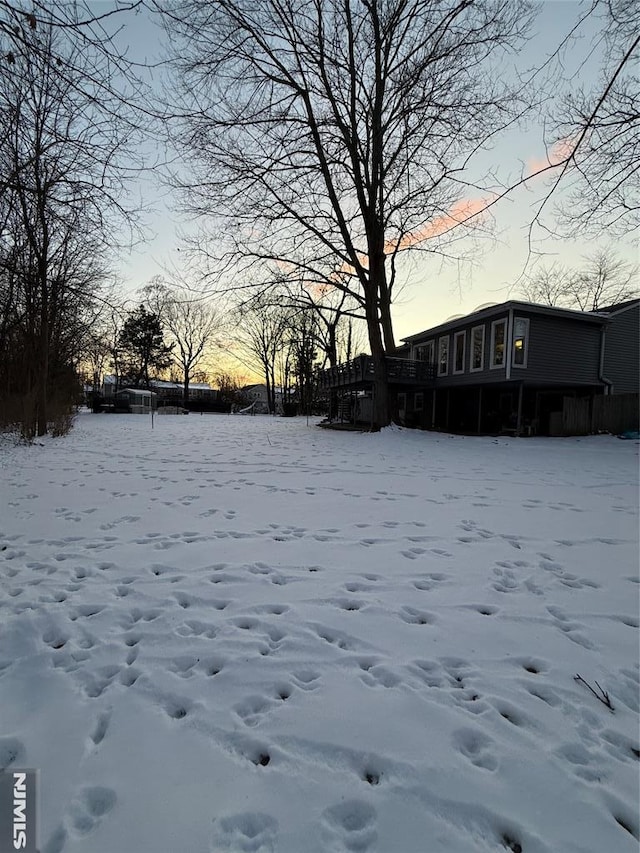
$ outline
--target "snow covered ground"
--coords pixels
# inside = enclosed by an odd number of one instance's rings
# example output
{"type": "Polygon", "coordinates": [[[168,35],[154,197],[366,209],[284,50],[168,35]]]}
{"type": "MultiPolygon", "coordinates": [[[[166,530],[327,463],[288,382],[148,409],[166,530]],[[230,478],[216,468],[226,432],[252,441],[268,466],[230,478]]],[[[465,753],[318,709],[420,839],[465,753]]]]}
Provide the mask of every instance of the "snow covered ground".
{"type": "Polygon", "coordinates": [[[638,442],[602,437],[579,439],[501,439],[458,437],[390,429],[374,435],[323,431],[301,419],[211,416],[156,418],[153,432],[147,417],[84,414],[70,436],[31,447],[0,446],[0,767],[39,767],[42,853],[205,853],[209,851],[419,853],[624,853],[638,850],[639,709],[638,442]],[[577,674],[610,693],[613,713],[573,676],[577,674]]]}

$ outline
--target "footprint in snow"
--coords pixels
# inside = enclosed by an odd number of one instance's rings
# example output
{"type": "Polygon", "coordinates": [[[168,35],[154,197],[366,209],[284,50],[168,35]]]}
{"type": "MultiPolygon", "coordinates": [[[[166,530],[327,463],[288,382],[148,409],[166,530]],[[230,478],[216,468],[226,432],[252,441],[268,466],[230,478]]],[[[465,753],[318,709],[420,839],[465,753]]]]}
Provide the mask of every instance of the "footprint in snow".
{"type": "Polygon", "coordinates": [[[325,849],[341,853],[370,850],[377,840],[376,821],[377,814],[375,808],[363,801],[354,799],[342,802],[325,810],[322,815],[322,835],[326,845],[325,849]]]}
{"type": "Polygon", "coordinates": [[[366,667],[366,671],[360,676],[362,681],[368,686],[373,687],[381,686],[385,688],[392,688],[398,686],[402,681],[401,677],[396,674],[389,668],[382,665],[374,665],[366,667]]]}
{"type": "Polygon", "coordinates": [[[497,758],[493,753],[494,741],[478,729],[472,728],[462,728],[453,733],[452,740],[454,747],[475,766],[490,771],[495,771],[499,763],[497,758]]]}
{"type": "Polygon", "coordinates": [[[214,818],[214,826],[211,851],[227,851],[241,851],[245,853],[275,853],[278,828],[278,821],[269,815],[258,812],[245,812],[237,814],[214,818]]]}
{"type": "Polygon", "coordinates": [[[111,711],[107,711],[100,714],[97,718],[93,729],[90,735],[90,740],[96,748],[104,739],[109,727],[111,715],[111,711]]]}
{"type": "Polygon", "coordinates": [[[71,825],[74,831],[80,835],[88,835],[113,809],[117,800],[115,792],[109,788],[100,786],[85,787],[78,797],[72,802],[69,813],[71,825]]]}
{"type": "Polygon", "coordinates": [[[407,624],[428,625],[433,624],[435,620],[435,615],[407,606],[403,606],[399,614],[401,619],[407,624]]]}

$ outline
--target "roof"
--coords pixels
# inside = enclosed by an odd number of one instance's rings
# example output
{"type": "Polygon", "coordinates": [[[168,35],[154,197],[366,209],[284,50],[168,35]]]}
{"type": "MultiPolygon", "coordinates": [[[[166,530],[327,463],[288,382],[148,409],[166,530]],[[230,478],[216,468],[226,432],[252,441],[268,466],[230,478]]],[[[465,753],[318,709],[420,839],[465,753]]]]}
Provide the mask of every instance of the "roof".
{"type": "MultiPolygon", "coordinates": [[[[267,388],[266,383],[257,383],[249,385],[243,386],[240,390],[243,392],[247,392],[256,389],[260,389],[266,392],[267,388]]],[[[274,390],[276,394],[282,394],[282,386],[275,386],[274,390]]]]}
{"type": "MultiPolygon", "coordinates": [[[[161,380],[152,380],[151,384],[154,388],[163,389],[167,389],[184,390],[184,383],[161,380]]],[[[212,390],[208,383],[189,382],[189,388],[193,390],[212,390]]]]}
{"type": "Polygon", "coordinates": [[[497,314],[502,314],[511,309],[552,316],[562,317],[587,322],[601,324],[607,323],[609,318],[605,313],[595,312],[585,312],[577,310],[544,305],[518,300],[509,300],[509,301],[478,310],[469,314],[460,316],[402,339],[405,343],[409,343],[474,322],[483,320],[497,314]]]}
{"type": "Polygon", "coordinates": [[[142,395],[148,395],[157,396],[154,392],[149,389],[125,388],[119,390],[116,396],[123,393],[132,394],[139,396],[142,395]]]}
{"type": "Polygon", "coordinates": [[[624,302],[601,308],[598,308],[596,313],[612,315],[613,314],[621,313],[637,306],[640,305],[640,298],[633,298],[635,299],[628,300],[624,302]]]}

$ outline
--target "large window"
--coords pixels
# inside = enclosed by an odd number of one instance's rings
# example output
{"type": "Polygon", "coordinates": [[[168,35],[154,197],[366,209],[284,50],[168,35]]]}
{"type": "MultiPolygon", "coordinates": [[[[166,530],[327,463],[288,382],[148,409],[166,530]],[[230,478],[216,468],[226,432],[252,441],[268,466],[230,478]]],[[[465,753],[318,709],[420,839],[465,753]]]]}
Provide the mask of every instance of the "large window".
{"type": "Polygon", "coordinates": [[[529,319],[514,317],[514,324],[512,365],[515,367],[526,367],[527,363],[528,345],[529,319]]]}
{"type": "Polygon", "coordinates": [[[506,338],[507,320],[498,320],[493,322],[491,328],[491,361],[490,365],[492,369],[504,367],[506,363],[506,338]]]}
{"type": "Polygon", "coordinates": [[[485,328],[483,324],[482,326],[473,327],[471,334],[471,348],[470,371],[473,372],[484,370],[484,356],[485,334],[485,328]]]}
{"type": "Polygon", "coordinates": [[[438,343],[438,376],[442,376],[447,375],[448,371],[449,357],[449,336],[439,338],[438,343]]]}
{"type": "Polygon", "coordinates": [[[423,392],[416,392],[414,395],[414,409],[417,413],[423,411],[424,407],[424,396],[423,392]]]}
{"type": "Polygon", "coordinates": [[[434,340],[426,342],[428,343],[421,345],[416,348],[416,359],[425,362],[432,364],[434,363],[434,349],[435,351],[434,340]]]}
{"type": "Polygon", "coordinates": [[[453,373],[463,373],[464,371],[465,352],[466,344],[466,331],[455,333],[454,338],[454,360],[453,373]]]}

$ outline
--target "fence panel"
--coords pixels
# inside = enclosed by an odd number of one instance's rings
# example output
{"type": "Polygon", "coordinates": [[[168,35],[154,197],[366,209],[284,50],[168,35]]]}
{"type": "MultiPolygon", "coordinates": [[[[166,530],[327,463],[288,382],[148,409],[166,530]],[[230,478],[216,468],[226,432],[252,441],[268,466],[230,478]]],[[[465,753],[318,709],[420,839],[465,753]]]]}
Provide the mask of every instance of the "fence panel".
{"type": "Polygon", "coordinates": [[[590,402],[589,398],[579,398],[565,397],[563,400],[563,406],[562,429],[564,435],[585,435],[589,433],[591,429],[591,421],[590,402]]]}
{"type": "Polygon", "coordinates": [[[599,396],[594,399],[593,406],[591,432],[607,431],[615,434],[630,430],[638,430],[640,419],[639,413],[640,397],[639,393],[628,393],[615,395],[599,396]]]}

